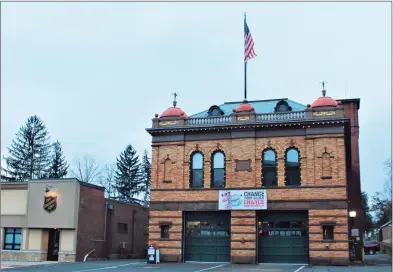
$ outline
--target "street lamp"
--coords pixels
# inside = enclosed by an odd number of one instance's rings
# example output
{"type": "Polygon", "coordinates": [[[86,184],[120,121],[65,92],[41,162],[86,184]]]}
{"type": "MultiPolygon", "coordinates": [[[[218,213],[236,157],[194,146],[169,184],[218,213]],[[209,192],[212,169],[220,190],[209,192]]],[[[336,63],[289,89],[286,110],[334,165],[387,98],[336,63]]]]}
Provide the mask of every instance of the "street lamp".
{"type": "Polygon", "coordinates": [[[351,210],[349,213],[349,215],[351,218],[355,218],[356,216],[356,211],[355,210],[351,210]]]}
{"type": "Polygon", "coordinates": [[[357,215],[356,210],[350,210],[349,213],[350,233],[352,242],[350,248],[350,257],[351,261],[354,261],[358,255],[358,254],[355,253],[358,251],[356,245],[356,238],[355,240],[356,233],[354,233],[354,228],[353,230],[354,225],[354,221],[356,216],[357,215]]]}

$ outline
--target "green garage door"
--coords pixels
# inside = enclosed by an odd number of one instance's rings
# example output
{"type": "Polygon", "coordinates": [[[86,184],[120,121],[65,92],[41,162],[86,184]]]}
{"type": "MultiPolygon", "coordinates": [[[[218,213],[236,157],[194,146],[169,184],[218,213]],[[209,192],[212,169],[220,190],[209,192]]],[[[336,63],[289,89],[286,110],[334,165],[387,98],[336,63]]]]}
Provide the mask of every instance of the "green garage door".
{"type": "Polygon", "coordinates": [[[186,214],[185,231],[185,238],[184,257],[185,261],[216,262],[230,262],[230,212],[191,212],[186,214]]]}
{"type": "Polygon", "coordinates": [[[308,222],[308,216],[307,212],[261,212],[258,217],[258,258],[260,263],[308,263],[309,255],[308,222]]]}

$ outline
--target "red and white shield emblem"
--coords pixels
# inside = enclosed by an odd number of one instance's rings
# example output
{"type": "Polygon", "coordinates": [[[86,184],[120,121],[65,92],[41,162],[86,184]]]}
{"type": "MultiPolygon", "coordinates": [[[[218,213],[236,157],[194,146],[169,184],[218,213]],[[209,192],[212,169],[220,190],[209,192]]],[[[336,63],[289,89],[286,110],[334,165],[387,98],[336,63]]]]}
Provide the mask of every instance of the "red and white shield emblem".
{"type": "Polygon", "coordinates": [[[45,196],[44,199],[44,203],[43,207],[46,212],[50,213],[57,209],[57,196],[45,196]]]}

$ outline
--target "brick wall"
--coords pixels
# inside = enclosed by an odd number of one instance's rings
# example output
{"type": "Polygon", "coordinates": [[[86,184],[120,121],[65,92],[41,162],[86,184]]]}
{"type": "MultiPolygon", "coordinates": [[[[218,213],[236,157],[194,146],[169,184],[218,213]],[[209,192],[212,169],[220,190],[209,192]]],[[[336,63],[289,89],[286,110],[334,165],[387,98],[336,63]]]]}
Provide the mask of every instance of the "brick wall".
{"type": "Polygon", "coordinates": [[[284,186],[284,162],[285,150],[291,146],[291,140],[293,140],[293,146],[299,149],[301,158],[300,162],[302,171],[301,172],[302,185],[316,186],[321,185],[346,185],[344,136],[340,134],[335,135],[325,135],[302,137],[257,138],[208,141],[200,141],[181,143],[172,143],[154,144],[152,152],[152,189],[182,189],[189,188],[189,177],[190,159],[191,153],[197,149],[204,154],[204,188],[210,188],[211,155],[215,150],[219,149],[225,152],[226,158],[226,187],[230,188],[251,187],[259,187],[262,185],[261,176],[261,170],[262,166],[261,161],[263,150],[268,147],[269,140],[272,147],[277,152],[278,166],[278,186],[284,186]],[[331,158],[330,157],[332,178],[330,179],[322,179],[322,155],[325,151],[325,147],[331,158]],[[235,172],[235,159],[242,160],[251,159],[251,164],[252,172],[235,172]],[[164,167],[166,159],[171,161],[170,178],[171,183],[164,183],[164,167]]]}
{"type": "MultiPolygon", "coordinates": [[[[309,210],[310,252],[310,263],[328,263],[343,264],[348,262],[348,242],[346,162],[344,136],[343,134],[322,135],[266,138],[253,138],[207,141],[154,143],[152,153],[152,186],[151,199],[152,203],[161,203],[159,208],[154,208],[150,211],[149,230],[149,243],[153,243],[160,247],[163,261],[181,261],[182,240],[182,206],[175,203],[194,203],[193,207],[187,210],[197,209],[200,203],[217,203],[218,199],[217,189],[210,189],[211,156],[215,150],[221,150],[225,153],[226,163],[226,188],[260,188],[262,184],[262,151],[269,146],[276,151],[278,163],[278,188],[268,188],[268,209],[284,209],[288,210],[297,209],[309,210]],[[292,146],[296,147],[300,153],[301,177],[301,187],[295,188],[285,188],[285,150],[292,146]],[[190,155],[197,150],[204,154],[204,189],[190,189],[189,183],[190,165],[190,155]],[[335,241],[327,243],[322,239],[322,221],[335,221],[335,241]],[[172,221],[169,240],[159,239],[160,232],[159,221],[172,221]],[[330,164],[330,176],[322,178],[322,155],[325,151],[329,154],[330,164]],[[235,171],[235,160],[247,160],[251,160],[251,171],[235,171]],[[170,165],[170,182],[164,182],[164,165],[170,165]],[[164,163],[170,159],[170,164],[164,163]],[[329,202],[329,206],[322,204],[329,202]],[[314,200],[314,204],[308,204],[314,200]]],[[[251,263],[256,261],[255,251],[256,247],[256,211],[231,211],[231,261],[238,263],[251,263]]]]}
{"type": "Polygon", "coordinates": [[[106,249],[104,233],[105,221],[105,202],[104,191],[93,187],[85,186],[81,183],[80,190],[80,195],[79,210],[77,234],[76,261],[81,261],[88,252],[95,248],[97,250],[91,256],[94,258],[106,258],[106,249]],[[93,241],[95,240],[102,240],[100,241],[93,241]]]}
{"type": "Polygon", "coordinates": [[[175,262],[181,262],[182,233],[183,229],[182,211],[149,211],[149,243],[154,245],[160,249],[160,257],[162,261],[175,262]],[[160,221],[168,221],[173,222],[169,229],[169,239],[160,239],[160,221]]]}
{"type": "Polygon", "coordinates": [[[143,258],[146,254],[146,247],[148,236],[148,209],[143,207],[107,199],[108,203],[114,204],[114,208],[110,211],[108,231],[108,258],[143,258]],[[119,232],[118,225],[120,223],[127,224],[127,233],[123,233],[119,232]],[[127,244],[124,250],[121,247],[121,242],[126,242],[127,244]]]}
{"type": "Polygon", "coordinates": [[[256,216],[256,211],[231,211],[231,263],[254,263],[257,261],[256,256],[256,216]]]}

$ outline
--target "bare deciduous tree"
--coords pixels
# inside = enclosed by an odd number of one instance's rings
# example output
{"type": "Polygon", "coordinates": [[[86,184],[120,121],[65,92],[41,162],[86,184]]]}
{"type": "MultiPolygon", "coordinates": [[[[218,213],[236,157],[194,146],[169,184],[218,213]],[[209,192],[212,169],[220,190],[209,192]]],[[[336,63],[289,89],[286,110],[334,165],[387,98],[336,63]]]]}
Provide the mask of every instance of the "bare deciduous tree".
{"type": "Polygon", "coordinates": [[[101,173],[100,164],[96,162],[96,160],[90,156],[85,154],[82,158],[78,157],[75,161],[74,167],[70,170],[71,176],[72,176],[80,180],[81,181],[89,183],[94,183],[98,182],[101,178],[101,173]]]}
{"type": "Polygon", "coordinates": [[[373,198],[373,202],[371,207],[371,211],[375,212],[376,224],[379,226],[387,222],[392,220],[392,170],[391,159],[389,159],[384,162],[387,178],[384,183],[384,189],[380,192],[376,192],[373,198]]]}
{"type": "Polygon", "coordinates": [[[392,163],[390,158],[384,162],[387,178],[385,181],[384,186],[384,191],[385,197],[388,201],[392,202],[392,163]]]}
{"type": "Polygon", "coordinates": [[[102,169],[99,184],[105,188],[105,193],[107,198],[111,198],[114,199],[118,196],[117,195],[115,187],[116,181],[115,182],[116,165],[114,164],[106,164],[102,169]]]}

